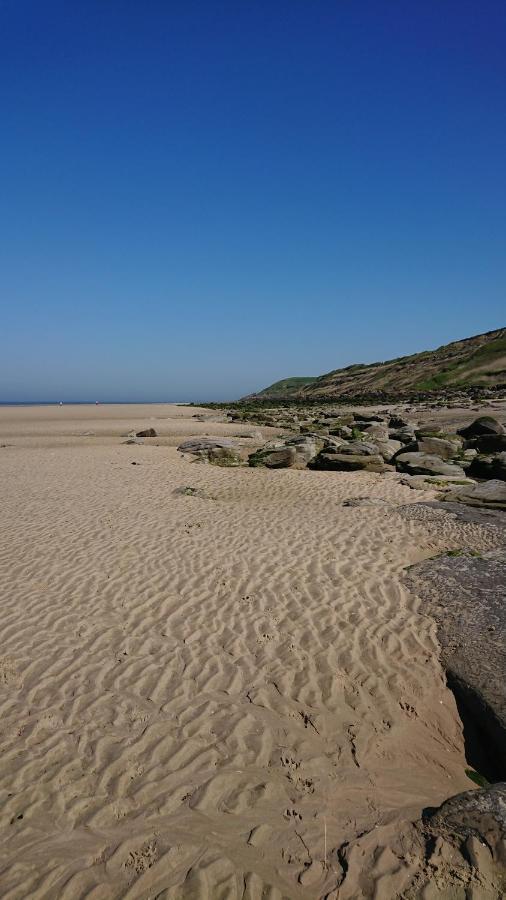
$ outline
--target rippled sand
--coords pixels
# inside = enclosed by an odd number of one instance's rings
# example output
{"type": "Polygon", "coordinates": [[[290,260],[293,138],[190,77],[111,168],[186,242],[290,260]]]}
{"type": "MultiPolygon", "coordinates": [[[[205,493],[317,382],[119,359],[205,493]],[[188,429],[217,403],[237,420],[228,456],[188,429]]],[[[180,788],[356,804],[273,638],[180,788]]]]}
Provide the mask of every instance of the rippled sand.
{"type": "MultiPolygon", "coordinates": [[[[1,535],[0,675],[2,836],[0,891],[2,898],[282,898],[321,898],[335,889],[343,875],[338,848],[356,841],[359,860],[361,835],[370,832],[377,844],[377,896],[396,897],[395,865],[388,855],[388,834],[427,807],[471,786],[466,776],[461,724],[440,667],[435,629],[400,583],[403,566],[458,544],[452,523],[401,519],[394,507],[428,497],[400,485],[396,476],[257,469],[220,469],[181,458],[175,448],[189,434],[245,435],[252,429],[230,424],[196,422],[190,410],[167,406],[0,409],[1,535]],[[161,436],[138,446],[122,445],[122,433],[153,425],[161,436]],[[380,497],[392,505],[356,508],[341,505],[346,498],[380,497]],[[203,497],[181,493],[185,486],[201,489],[203,497]]],[[[359,862],[351,867],[336,898],[362,897],[359,862]]]]}

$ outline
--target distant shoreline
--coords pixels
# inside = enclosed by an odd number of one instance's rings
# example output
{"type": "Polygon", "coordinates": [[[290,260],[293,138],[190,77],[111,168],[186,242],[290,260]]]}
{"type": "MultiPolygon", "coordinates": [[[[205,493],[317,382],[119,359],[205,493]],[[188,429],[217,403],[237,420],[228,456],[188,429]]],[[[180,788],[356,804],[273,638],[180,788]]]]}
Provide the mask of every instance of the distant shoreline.
{"type": "Polygon", "coordinates": [[[138,400],[120,401],[116,400],[102,401],[89,400],[85,401],[51,401],[0,401],[0,407],[11,407],[56,406],[73,406],[78,405],[82,406],[87,405],[93,406],[124,405],[153,405],[164,404],[177,405],[188,401],[164,400],[138,400]]]}

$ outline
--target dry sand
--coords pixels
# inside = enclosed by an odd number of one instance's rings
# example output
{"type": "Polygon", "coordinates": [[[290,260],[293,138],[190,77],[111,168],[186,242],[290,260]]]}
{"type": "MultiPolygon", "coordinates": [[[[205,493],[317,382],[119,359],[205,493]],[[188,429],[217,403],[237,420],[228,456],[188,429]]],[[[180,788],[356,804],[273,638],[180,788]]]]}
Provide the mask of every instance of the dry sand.
{"type": "MultiPolygon", "coordinates": [[[[462,544],[462,530],[447,516],[438,523],[400,518],[394,507],[431,496],[402,486],[396,476],[260,469],[222,469],[190,462],[175,451],[179,440],[192,434],[247,435],[251,427],[194,421],[191,409],[161,406],[0,408],[1,523],[0,675],[2,836],[0,891],[2,898],[251,898],[361,898],[360,854],[364,840],[374,846],[372,879],[377,897],[394,898],[410,873],[388,849],[389,836],[424,809],[473,786],[467,777],[461,723],[441,669],[434,625],[400,583],[403,566],[462,544]],[[138,446],[122,445],[121,434],[153,425],[161,436],[138,446]],[[356,856],[339,891],[331,894],[342,879],[342,846],[356,844],[356,856]],[[393,505],[356,508],[342,506],[344,499],[365,496],[382,499],[393,505]],[[202,497],[180,493],[185,486],[201,489],[202,497]]],[[[483,530],[467,525],[476,549],[488,543],[483,530]]]]}

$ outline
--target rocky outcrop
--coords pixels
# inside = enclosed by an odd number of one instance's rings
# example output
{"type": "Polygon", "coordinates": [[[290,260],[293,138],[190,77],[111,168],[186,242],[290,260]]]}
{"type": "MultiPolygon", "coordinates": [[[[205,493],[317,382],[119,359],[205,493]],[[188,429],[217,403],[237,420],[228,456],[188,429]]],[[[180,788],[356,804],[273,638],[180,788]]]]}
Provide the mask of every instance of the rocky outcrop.
{"type": "Polygon", "coordinates": [[[495,861],[506,866],[506,781],[495,783],[488,787],[480,790],[470,790],[454,796],[445,801],[439,808],[427,816],[426,820],[431,830],[444,837],[455,836],[466,842],[468,851],[477,859],[476,849],[473,851],[473,838],[477,838],[489,852],[495,861]]]}
{"type": "MultiPolygon", "coordinates": [[[[258,415],[249,411],[232,411],[228,419],[252,422],[260,420],[293,431],[282,438],[268,442],[250,454],[247,461],[250,467],[313,469],[333,471],[386,471],[393,466],[410,487],[448,492],[457,502],[503,509],[503,495],[497,484],[484,492],[474,481],[506,481],[506,431],[501,423],[492,416],[480,416],[457,434],[445,432],[437,423],[421,425],[402,416],[355,413],[339,414],[333,409],[321,409],[299,415],[292,409],[273,410],[258,415]]],[[[245,462],[239,449],[226,438],[196,437],[183,442],[178,449],[195,457],[219,465],[239,465],[245,462]]],[[[261,435],[253,432],[253,437],[261,441],[261,435]]]]}
{"type": "Polygon", "coordinates": [[[417,451],[418,452],[402,452],[395,456],[395,461],[398,471],[416,475],[420,474],[454,476],[465,478],[465,472],[460,466],[446,461],[437,456],[430,454],[417,451]]]}
{"type": "Polygon", "coordinates": [[[443,663],[450,684],[463,708],[462,718],[476,724],[485,753],[478,765],[490,781],[505,774],[506,758],[506,632],[506,549],[479,554],[471,552],[437,556],[410,567],[405,577],[410,588],[424,602],[422,609],[436,621],[443,663]]]}
{"type": "Polygon", "coordinates": [[[482,455],[477,455],[471,462],[469,468],[469,474],[473,477],[485,479],[498,479],[506,482],[506,451],[497,454],[488,456],[482,455]]]}
{"type": "Polygon", "coordinates": [[[449,798],[438,807],[426,809],[418,820],[411,821],[398,818],[394,821],[380,822],[372,829],[337,849],[336,888],[326,895],[326,900],[361,898],[365,900],[479,900],[502,900],[506,895],[506,829],[505,825],[506,783],[500,782],[481,789],[469,790],[449,798]]]}
{"type": "Polygon", "coordinates": [[[435,455],[442,459],[447,460],[451,459],[457,456],[462,446],[462,440],[457,435],[454,439],[443,438],[435,436],[422,436],[417,442],[417,447],[420,452],[435,455]]]}
{"type": "Polygon", "coordinates": [[[362,454],[358,455],[350,453],[332,453],[328,451],[322,451],[310,462],[308,467],[316,470],[339,471],[358,471],[381,472],[385,471],[385,463],[383,459],[379,454],[375,455],[362,454]]]}
{"type": "Polygon", "coordinates": [[[177,449],[184,454],[190,454],[201,462],[208,462],[214,465],[225,467],[235,467],[241,465],[243,461],[239,448],[231,440],[223,438],[191,438],[181,443],[177,449]]]}
{"type": "Polygon", "coordinates": [[[502,435],[506,433],[504,427],[496,418],[487,415],[476,418],[469,426],[459,429],[458,434],[467,439],[484,435],[502,435]]]}
{"type": "Polygon", "coordinates": [[[444,498],[445,501],[464,503],[470,506],[481,507],[506,510],[506,482],[499,480],[491,480],[479,484],[458,486],[452,489],[444,498]]]}
{"type": "MultiPolygon", "coordinates": [[[[248,460],[250,467],[285,468],[305,468],[309,462],[313,459],[326,442],[320,435],[312,433],[302,436],[297,436],[277,442],[269,442],[265,446],[249,456],[248,460]]],[[[331,447],[336,446],[332,442],[331,447]]]]}
{"type": "Polygon", "coordinates": [[[178,452],[195,454],[219,448],[232,448],[236,446],[232,440],[225,438],[205,438],[195,437],[182,442],[177,448],[178,452]]]}

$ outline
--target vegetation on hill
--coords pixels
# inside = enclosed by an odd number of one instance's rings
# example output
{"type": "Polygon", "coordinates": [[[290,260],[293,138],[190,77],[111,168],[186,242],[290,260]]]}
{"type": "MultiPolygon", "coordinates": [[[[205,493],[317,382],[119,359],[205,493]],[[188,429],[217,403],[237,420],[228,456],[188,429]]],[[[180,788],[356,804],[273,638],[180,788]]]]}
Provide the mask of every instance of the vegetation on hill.
{"type": "Polygon", "coordinates": [[[301,402],[364,397],[406,395],[411,393],[474,388],[495,388],[506,384],[506,327],[493,331],[450,343],[435,350],[423,352],[386,361],[367,364],[356,364],[332,371],[317,378],[306,379],[296,378],[282,380],[247,399],[278,400],[284,398],[301,402]]]}
{"type": "Polygon", "coordinates": [[[278,381],[261,391],[257,396],[288,396],[297,392],[307,385],[317,380],[317,376],[299,376],[283,379],[278,381]]]}

